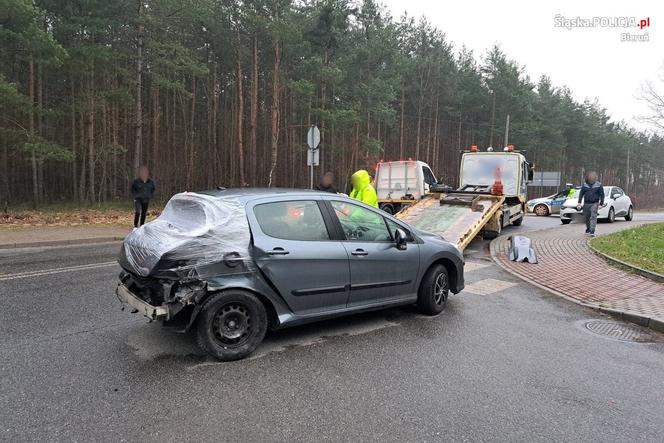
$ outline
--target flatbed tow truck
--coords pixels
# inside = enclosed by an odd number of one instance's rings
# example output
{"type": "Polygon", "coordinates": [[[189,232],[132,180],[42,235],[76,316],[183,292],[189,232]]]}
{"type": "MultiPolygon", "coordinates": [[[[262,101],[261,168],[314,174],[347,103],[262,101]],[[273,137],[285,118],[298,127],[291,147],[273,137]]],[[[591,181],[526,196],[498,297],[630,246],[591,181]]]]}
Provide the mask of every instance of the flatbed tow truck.
{"type": "Polygon", "coordinates": [[[521,224],[526,212],[525,208],[527,183],[532,180],[533,168],[522,152],[515,151],[511,145],[500,151],[489,150],[480,152],[474,144],[470,150],[463,153],[460,171],[460,187],[452,191],[430,193],[398,213],[396,217],[420,229],[438,234],[462,250],[479,234],[484,238],[496,238],[504,226],[521,224]]]}

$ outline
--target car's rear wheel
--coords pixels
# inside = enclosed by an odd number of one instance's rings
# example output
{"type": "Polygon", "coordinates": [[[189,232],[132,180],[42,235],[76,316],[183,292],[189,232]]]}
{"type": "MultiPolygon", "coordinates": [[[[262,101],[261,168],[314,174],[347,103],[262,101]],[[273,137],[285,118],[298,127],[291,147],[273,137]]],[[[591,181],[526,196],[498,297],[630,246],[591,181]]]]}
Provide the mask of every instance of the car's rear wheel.
{"type": "Polygon", "coordinates": [[[239,290],[230,290],[217,293],[204,302],[197,321],[196,339],[201,349],[218,359],[224,361],[229,361],[241,359],[252,353],[264,338],[267,328],[267,315],[264,305],[256,296],[248,292],[239,290]]]}
{"type": "Polygon", "coordinates": [[[564,225],[570,224],[572,220],[571,219],[567,219],[561,218],[561,223],[564,225]]]}
{"type": "Polygon", "coordinates": [[[430,268],[425,275],[419,288],[417,304],[419,310],[423,313],[429,315],[434,315],[438,314],[445,308],[445,304],[449,294],[449,277],[445,266],[438,264],[430,268]]]}
{"type": "Polygon", "coordinates": [[[633,219],[633,208],[631,205],[628,210],[628,212],[626,216],[625,215],[625,220],[628,221],[634,220],[633,219]]]}
{"type": "Polygon", "coordinates": [[[534,207],[533,212],[538,216],[548,216],[549,214],[549,210],[547,206],[543,204],[539,204],[534,207]]]}
{"type": "Polygon", "coordinates": [[[612,206],[609,210],[607,219],[608,223],[613,223],[615,220],[615,212],[613,207],[612,206]]]}

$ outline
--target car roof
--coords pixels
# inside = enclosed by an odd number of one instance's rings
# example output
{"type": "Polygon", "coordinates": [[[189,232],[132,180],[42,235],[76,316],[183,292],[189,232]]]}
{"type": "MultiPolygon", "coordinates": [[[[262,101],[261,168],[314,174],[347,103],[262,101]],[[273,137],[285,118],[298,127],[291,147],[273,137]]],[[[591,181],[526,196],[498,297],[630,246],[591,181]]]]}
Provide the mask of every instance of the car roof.
{"type": "Polygon", "coordinates": [[[309,196],[320,196],[331,195],[328,192],[303,189],[281,188],[224,188],[220,187],[212,190],[199,191],[196,193],[217,197],[221,199],[230,199],[246,203],[246,202],[260,198],[278,196],[290,196],[294,197],[309,196]]]}

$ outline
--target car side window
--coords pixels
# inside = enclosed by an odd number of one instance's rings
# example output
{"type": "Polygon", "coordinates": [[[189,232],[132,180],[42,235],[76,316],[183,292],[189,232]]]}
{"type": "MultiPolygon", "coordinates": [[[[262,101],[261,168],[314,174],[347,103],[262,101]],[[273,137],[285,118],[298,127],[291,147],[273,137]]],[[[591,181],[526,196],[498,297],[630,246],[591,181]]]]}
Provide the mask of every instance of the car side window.
{"type": "Polygon", "coordinates": [[[621,197],[624,193],[623,193],[622,189],[618,188],[614,188],[613,192],[614,196],[613,198],[617,198],[621,197]]]}
{"type": "Polygon", "coordinates": [[[316,201],[282,201],[262,204],[254,206],[254,214],[263,233],[271,237],[287,240],[310,241],[322,241],[330,239],[322,214],[316,201]]]}
{"type": "Polygon", "coordinates": [[[392,220],[385,218],[385,221],[388,227],[388,229],[391,235],[391,239],[394,240],[395,230],[398,229],[402,229],[406,234],[406,238],[408,242],[410,242],[414,241],[414,240],[410,232],[406,229],[392,221],[392,220]]]}
{"type": "Polygon", "coordinates": [[[360,206],[351,203],[339,201],[330,202],[341,225],[347,240],[370,241],[384,242],[385,241],[392,241],[392,236],[388,230],[384,217],[375,212],[360,206]]]}

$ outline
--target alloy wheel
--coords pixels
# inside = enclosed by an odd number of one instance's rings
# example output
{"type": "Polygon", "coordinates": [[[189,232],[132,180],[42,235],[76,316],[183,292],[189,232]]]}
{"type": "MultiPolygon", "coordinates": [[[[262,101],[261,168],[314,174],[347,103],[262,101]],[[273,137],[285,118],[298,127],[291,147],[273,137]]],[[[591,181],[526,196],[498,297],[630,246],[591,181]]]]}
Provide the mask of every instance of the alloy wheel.
{"type": "Polygon", "coordinates": [[[449,290],[447,276],[445,273],[440,273],[436,278],[434,285],[434,302],[438,305],[444,303],[447,298],[449,290]]]}

